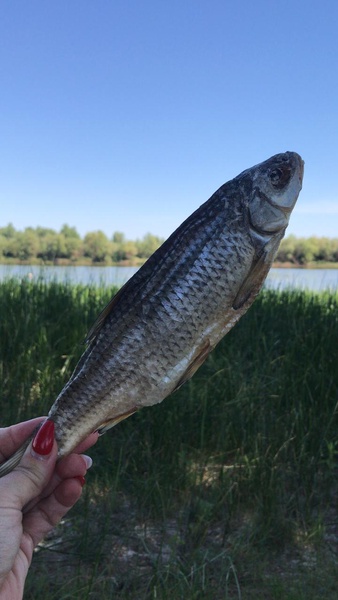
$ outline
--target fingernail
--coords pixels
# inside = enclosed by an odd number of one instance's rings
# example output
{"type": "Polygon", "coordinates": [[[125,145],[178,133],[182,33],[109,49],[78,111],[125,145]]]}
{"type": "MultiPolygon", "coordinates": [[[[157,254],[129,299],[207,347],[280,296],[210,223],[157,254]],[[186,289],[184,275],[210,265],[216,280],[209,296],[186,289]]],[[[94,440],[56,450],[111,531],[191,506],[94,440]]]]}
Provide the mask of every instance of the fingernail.
{"type": "Polygon", "coordinates": [[[77,479],[80,483],[82,487],[84,486],[86,482],[84,477],[80,475],[78,476],[76,476],[75,479],[77,479]]]}
{"type": "Polygon", "coordinates": [[[93,462],[91,457],[87,455],[83,454],[82,456],[84,459],[86,464],[86,468],[88,469],[92,466],[93,462]]]}
{"type": "Polygon", "coordinates": [[[49,455],[52,450],[54,441],[54,433],[55,427],[53,421],[47,419],[40,428],[35,436],[33,440],[32,447],[33,452],[40,456],[45,456],[49,455]]]}

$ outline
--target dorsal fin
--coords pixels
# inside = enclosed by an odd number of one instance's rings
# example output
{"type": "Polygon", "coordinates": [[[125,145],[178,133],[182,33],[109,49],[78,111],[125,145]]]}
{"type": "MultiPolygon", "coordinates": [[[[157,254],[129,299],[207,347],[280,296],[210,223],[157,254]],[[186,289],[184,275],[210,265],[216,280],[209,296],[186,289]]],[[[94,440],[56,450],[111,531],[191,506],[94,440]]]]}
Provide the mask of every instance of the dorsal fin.
{"type": "Polygon", "coordinates": [[[108,316],[112,311],[118,302],[122,293],[124,292],[126,287],[127,287],[129,282],[127,281],[113,297],[101,312],[92,326],[89,331],[85,340],[85,342],[89,344],[94,341],[101,329],[105,321],[108,316]]]}

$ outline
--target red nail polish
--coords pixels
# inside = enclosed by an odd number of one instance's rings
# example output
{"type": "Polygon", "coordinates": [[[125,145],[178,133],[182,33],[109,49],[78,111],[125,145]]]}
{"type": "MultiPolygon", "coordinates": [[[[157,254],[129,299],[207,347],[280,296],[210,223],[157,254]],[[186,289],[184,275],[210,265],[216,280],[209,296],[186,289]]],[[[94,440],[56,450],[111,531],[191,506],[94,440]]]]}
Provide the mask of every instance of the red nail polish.
{"type": "Polygon", "coordinates": [[[82,487],[84,486],[86,482],[84,477],[80,475],[78,476],[76,476],[75,479],[77,479],[80,483],[82,487]]]}
{"type": "Polygon", "coordinates": [[[33,451],[42,456],[47,456],[52,451],[54,440],[54,433],[55,427],[53,421],[47,419],[42,425],[35,436],[33,441],[32,446],[33,451]]]}

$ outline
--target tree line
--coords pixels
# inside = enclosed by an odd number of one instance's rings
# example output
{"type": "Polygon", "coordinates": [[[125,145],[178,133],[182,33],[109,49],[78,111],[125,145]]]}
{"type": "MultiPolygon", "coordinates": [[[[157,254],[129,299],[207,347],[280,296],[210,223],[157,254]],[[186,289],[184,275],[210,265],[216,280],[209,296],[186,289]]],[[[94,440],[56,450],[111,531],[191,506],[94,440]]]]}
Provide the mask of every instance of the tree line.
{"type": "MultiPolygon", "coordinates": [[[[110,238],[101,230],[89,232],[82,238],[75,228],[66,224],[62,226],[59,232],[49,228],[39,227],[34,228],[28,227],[22,231],[16,230],[12,224],[0,228],[0,262],[39,262],[56,263],[60,261],[79,263],[106,264],[127,262],[137,264],[147,259],[160,245],[165,240],[148,232],[142,239],[128,240],[122,232],[115,231],[110,238]]],[[[282,241],[281,245],[276,257],[277,263],[287,263],[297,265],[306,265],[313,262],[338,262],[338,238],[316,237],[303,238],[290,235],[282,241]]]]}
{"type": "Polygon", "coordinates": [[[334,263],[338,262],[338,238],[319,237],[313,236],[307,238],[290,235],[282,240],[279,250],[276,257],[276,261],[283,263],[287,262],[297,265],[306,265],[313,262],[319,263],[324,262],[334,263]]]}
{"type": "Polygon", "coordinates": [[[27,262],[32,261],[55,262],[62,261],[81,262],[81,261],[106,264],[126,261],[133,262],[140,262],[149,257],[161,244],[165,240],[148,232],[141,240],[127,240],[122,232],[115,231],[110,239],[101,230],[89,232],[82,238],[75,228],[65,224],[59,232],[49,228],[39,227],[34,228],[28,227],[22,231],[17,230],[10,224],[0,229],[0,259],[17,260],[27,262]]]}

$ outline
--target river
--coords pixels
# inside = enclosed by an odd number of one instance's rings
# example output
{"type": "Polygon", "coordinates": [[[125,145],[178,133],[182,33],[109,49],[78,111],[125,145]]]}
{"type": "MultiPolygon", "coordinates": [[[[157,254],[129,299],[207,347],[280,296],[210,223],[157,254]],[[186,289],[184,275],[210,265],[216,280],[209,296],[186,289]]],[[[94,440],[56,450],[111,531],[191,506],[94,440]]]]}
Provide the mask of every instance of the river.
{"type": "MultiPolygon", "coordinates": [[[[127,281],[138,269],[137,267],[104,267],[70,266],[66,267],[58,266],[50,266],[46,267],[22,265],[0,265],[0,281],[12,277],[22,279],[28,279],[35,280],[42,278],[49,281],[54,280],[62,282],[66,281],[77,283],[99,285],[121,285],[127,281]]],[[[272,268],[269,273],[265,285],[266,287],[274,289],[284,289],[288,288],[301,289],[308,289],[316,291],[320,291],[325,289],[338,290],[338,269],[304,269],[272,268]]]]}

